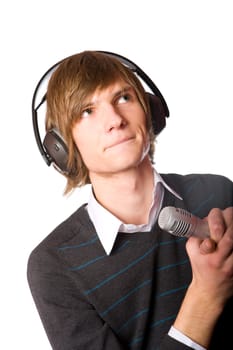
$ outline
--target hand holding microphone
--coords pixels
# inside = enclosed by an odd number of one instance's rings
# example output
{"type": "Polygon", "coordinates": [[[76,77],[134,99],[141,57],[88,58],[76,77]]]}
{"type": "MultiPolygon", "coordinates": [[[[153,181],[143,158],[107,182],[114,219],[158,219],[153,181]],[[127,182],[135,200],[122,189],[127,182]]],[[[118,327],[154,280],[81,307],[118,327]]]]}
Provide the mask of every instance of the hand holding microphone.
{"type": "Polygon", "coordinates": [[[176,208],[171,206],[167,206],[161,210],[158,221],[160,228],[176,236],[184,237],[188,237],[193,236],[204,239],[210,236],[208,222],[197,217],[185,210],[180,208],[176,208]]]}

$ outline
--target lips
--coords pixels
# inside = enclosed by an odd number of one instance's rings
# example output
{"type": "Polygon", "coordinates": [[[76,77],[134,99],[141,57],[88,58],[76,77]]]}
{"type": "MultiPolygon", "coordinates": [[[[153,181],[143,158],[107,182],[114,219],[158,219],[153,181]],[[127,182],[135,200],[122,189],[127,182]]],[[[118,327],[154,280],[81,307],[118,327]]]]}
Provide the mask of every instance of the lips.
{"type": "Polygon", "coordinates": [[[129,142],[135,138],[133,137],[125,137],[123,138],[118,140],[111,144],[106,147],[105,146],[105,150],[107,150],[119,145],[129,142]]]}

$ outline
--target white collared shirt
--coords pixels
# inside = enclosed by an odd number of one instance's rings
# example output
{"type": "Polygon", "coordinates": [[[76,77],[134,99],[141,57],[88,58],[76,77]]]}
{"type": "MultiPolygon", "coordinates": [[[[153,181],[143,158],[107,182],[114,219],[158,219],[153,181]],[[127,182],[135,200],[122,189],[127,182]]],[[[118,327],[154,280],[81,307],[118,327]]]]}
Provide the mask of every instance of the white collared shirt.
{"type": "Polygon", "coordinates": [[[119,231],[128,233],[137,232],[145,232],[150,230],[156,220],[162,205],[164,194],[164,188],[168,189],[171,193],[177,197],[182,200],[182,198],[173,190],[169,187],[158,173],[154,169],[154,188],[152,196],[152,203],[149,215],[148,223],[139,225],[129,224],[125,224],[106,209],[99,204],[96,199],[92,190],[88,203],[87,208],[90,218],[94,225],[99,238],[104,249],[106,254],[110,254],[114,244],[117,235],[119,231]]]}

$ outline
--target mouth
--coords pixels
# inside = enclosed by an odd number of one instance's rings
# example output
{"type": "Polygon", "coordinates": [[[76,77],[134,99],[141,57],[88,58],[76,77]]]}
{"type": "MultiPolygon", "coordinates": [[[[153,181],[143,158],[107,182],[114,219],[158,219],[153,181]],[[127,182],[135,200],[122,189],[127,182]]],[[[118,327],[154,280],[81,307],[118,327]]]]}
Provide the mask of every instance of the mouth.
{"type": "Polygon", "coordinates": [[[133,139],[134,141],[134,137],[127,137],[129,138],[125,138],[117,141],[112,144],[111,144],[104,149],[107,150],[114,148],[115,147],[117,147],[123,145],[124,145],[131,142],[133,139]]]}

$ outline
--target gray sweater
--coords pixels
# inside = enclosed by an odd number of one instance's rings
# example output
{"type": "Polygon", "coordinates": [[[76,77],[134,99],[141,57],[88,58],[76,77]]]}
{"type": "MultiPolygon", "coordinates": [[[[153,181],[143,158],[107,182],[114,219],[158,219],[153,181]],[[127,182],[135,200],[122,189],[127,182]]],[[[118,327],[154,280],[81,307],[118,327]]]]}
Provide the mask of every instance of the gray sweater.
{"type": "MultiPolygon", "coordinates": [[[[176,317],[187,288],[191,280],[191,268],[185,248],[186,239],[175,237],[161,230],[156,223],[150,232],[126,233],[119,233],[110,256],[107,256],[100,242],[86,210],[83,205],[43,240],[31,253],[28,263],[28,280],[33,297],[49,340],[54,350],[159,350],[184,350],[190,348],[171,338],[167,334],[176,317]]],[[[163,174],[163,178],[171,187],[183,197],[183,202],[165,190],[163,207],[168,205],[183,208],[200,217],[205,217],[212,207],[225,208],[233,205],[233,183],[225,177],[214,175],[191,175],[163,174]]],[[[233,321],[233,300],[229,300],[215,330],[210,349],[233,349],[233,339],[231,333],[233,321]]]]}

